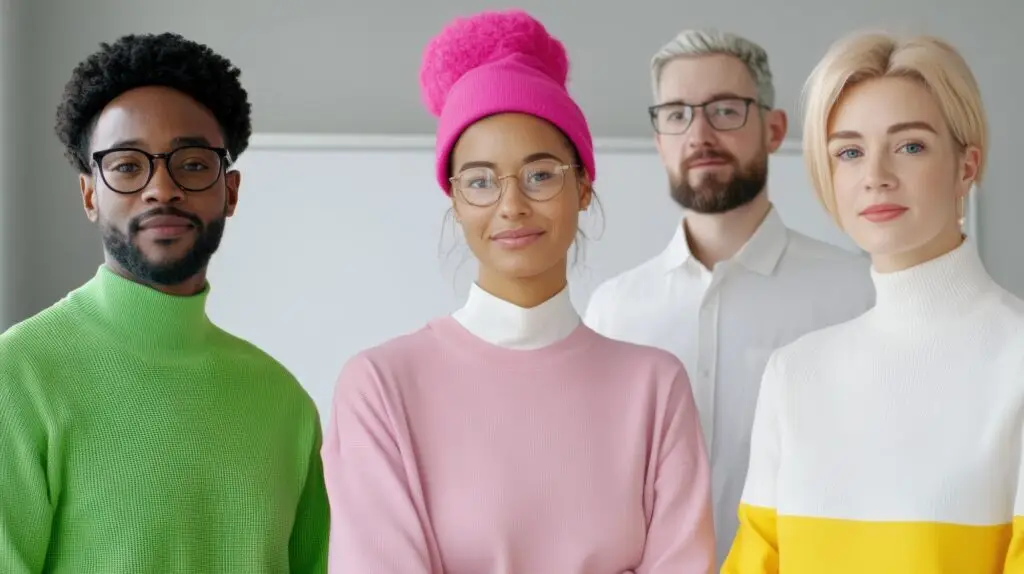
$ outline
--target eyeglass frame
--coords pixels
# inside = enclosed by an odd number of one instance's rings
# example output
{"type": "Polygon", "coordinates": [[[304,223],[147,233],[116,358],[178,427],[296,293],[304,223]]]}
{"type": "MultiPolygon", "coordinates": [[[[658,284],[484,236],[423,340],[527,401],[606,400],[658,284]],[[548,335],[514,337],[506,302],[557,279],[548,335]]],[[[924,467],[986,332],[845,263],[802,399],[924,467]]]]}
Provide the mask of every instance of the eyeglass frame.
{"type": "Polygon", "coordinates": [[[655,132],[661,135],[681,135],[686,133],[692,125],[697,113],[692,113],[689,121],[682,131],[670,133],[661,132],[658,128],[657,115],[659,110],[669,107],[680,107],[687,108],[694,112],[699,108],[706,118],[706,107],[713,104],[731,100],[744,102],[744,117],[742,123],[735,128],[720,129],[710,120],[706,121],[714,130],[722,132],[736,131],[746,126],[749,120],[750,106],[755,104],[760,108],[770,112],[771,107],[765,105],[756,98],[732,96],[725,96],[712,99],[699,104],[690,104],[680,101],[671,101],[653,105],[648,107],[648,111],[651,123],[655,132]]]}
{"type": "MultiPolygon", "coordinates": [[[[484,204],[473,203],[466,197],[461,185],[456,184],[467,169],[457,175],[449,177],[449,181],[458,192],[461,197],[468,204],[475,207],[489,207],[498,204],[502,199],[507,188],[505,180],[512,178],[517,179],[517,187],[519,187],[519,177],[523,169],[530,164],[542,161],[553,161],[549,159],[543,159],[525,164],[515,173],[498,176],[493,168],[488,167],[486,168],[495,173],[499,186],[499,191],[494,201],[484,204]]],[[[563,178],[559,190],[550,197],[546,199],[536,199],[523,192],[523,196],[528,200],[537,203],[545,203],[558,197],[565,190],[565,172],[571,169],[578,170],[582,166],[578,164],[570,164],[556,163],[556,168],[559,169],[563,178]]],[[[518,189],[522,194],[522,188],[518,189]]],[[[479,167],[469,169],[480,169],[479,167]]]]}
{"type": "Polygon", "coordinates": [[[169,176],[175,185],[180,189],[187,192],[198,193],[206,191],[214,187],[233,162],[230,152],[226,148],[203,145],[186,145],[174,149],[168,152],[152,153],[133,147],[118,147],[92,152],[91,157],[100,174],[102,180],[108,189],[122,195],[133,195],[141,192],[148,187],[156,173],[156,164],[157,160],[163,159],[169,176]],[[214,152],[218,155],[220,162],[220,168],[215,179],[206,187],[197,189],[186,187],[176,180],[168,161],[172,155],[184,149],[204,149],[214,152]],[[145,182],[136,190],[127,192],[118,190],[107,181],[102,165],[103,158],[114,152],[137,152],[147,157],[149,164],[149,174],[145,182]]]}

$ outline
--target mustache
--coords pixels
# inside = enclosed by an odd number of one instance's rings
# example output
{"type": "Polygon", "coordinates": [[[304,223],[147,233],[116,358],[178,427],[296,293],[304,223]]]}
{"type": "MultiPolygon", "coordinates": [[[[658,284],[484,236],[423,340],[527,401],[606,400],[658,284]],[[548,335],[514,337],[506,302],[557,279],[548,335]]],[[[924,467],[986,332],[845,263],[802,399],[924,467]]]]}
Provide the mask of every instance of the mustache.
{"type": "Polygon", "coordinates": [[[151,210],[136,216],[129,221],[128,231],[130,236],[137,234],[140,230],[141,223],[148,218],[156,216],[173,216],[183,218],[189,220],[200,232],[204,227],[202,220],[194,214],[171,206],[163,206],[151,210]]]}
{"type": "Polygon", "coordinates": [[[727,152],[706,148],[693,154],[685,159],[682,164],[682,169],[687,169],[691,167],[693,162],[710,159],[716,159],[729,162],[735,162],[735,158],[727,152]]]}

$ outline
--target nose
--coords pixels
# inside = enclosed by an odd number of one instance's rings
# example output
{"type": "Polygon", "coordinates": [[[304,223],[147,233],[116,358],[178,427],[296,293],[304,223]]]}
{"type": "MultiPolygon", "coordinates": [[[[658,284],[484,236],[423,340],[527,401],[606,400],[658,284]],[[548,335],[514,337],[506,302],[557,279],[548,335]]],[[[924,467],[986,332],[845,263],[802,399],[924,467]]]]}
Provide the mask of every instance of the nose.
{"type": "Polygon", "coordinates": [[[529,201],[520,188],[518,177],[508,177],[501,182],[504,187],[499,204],[499,213],[503,218],[510,219],[514,219],[522,217],[528,214],[530,210],[530,206],[529,201]]]}
{"type": "Polygon", "coordinates": [[[699,109],[694,109],[694,114],[687,132],[688,139],[687,142],[688,147],[693,148],[710,147],[714,142],[714,137],[715,131],[704,114],[703,110],[699,109]]]}
{"type": "Polygon", "coordinates": [[[166,161],[156,160],[153,166],[153,173],[151,179],[142,193],[144,201],[151,203],[172,203],[182,201],[185,197],[185,193],[173,179],[170,174],[166,161]]]}
{"type": "Polygon", "coordinates": [[[886,191],[895,188],[897,184],[897,179],[891,168],[889,155],[885,153],[877,153],[868,159],[864,176],[864,185],[866,190],[871,191],[886,191]]]}

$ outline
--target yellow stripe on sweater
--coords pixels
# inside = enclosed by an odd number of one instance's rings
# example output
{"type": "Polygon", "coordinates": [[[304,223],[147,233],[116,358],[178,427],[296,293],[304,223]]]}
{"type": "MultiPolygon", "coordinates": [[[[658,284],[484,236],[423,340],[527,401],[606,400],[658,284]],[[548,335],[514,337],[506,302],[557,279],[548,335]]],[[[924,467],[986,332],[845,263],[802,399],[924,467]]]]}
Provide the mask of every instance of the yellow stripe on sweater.
{"type": "Polygon", "coordinates": [[[741,527],[723,570],[723,574],[877,574],[1001,574],[1012,533],[1012,525],[972,526],[930,522],[880,522],[787,516],[776,517],[775,510],[742,504],[739,511],[741,527]]]}

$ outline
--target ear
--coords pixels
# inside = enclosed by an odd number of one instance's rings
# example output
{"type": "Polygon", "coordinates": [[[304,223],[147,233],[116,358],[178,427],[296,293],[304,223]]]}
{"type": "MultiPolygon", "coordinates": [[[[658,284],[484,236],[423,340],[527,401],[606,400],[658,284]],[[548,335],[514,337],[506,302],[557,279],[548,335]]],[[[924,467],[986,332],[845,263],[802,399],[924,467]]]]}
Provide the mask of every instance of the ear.
{"type": "Polygon", "coordinates": [[[91,222],[96,223],[98,219],[98,214],[95,191],[94,178],[89,174],[79,174],[80,189],[83,202],[83,206],[86,213],[87,217],[91,222]]]}
{"type": "Polygon", "coordinates": [[[783,143],[788,133],[788,117],[785,111],[780,109],[773,109],[766,112],[764,116],[766,145],[768,149],[769,153],[775,153],[783,143]]]}
{"type": "Polygon", "coordinates": [[[451,207],[452,215],[454,220],[457,224],[461,224],[461,217],[459,213],[458,207],[458,203],[456,199],[456,193],[453,184],[449,191],[449,198],[451,202],[451,207]]]}
{"type": "Polygon", "coordinates": [[[962,193],[965,197],[969,193],[977,178],[981,167],[981,152],[979,148],[972,145],[964,149],[960,171],[960,180],[963,187],[962,193]]]}
{"type": "Polygon", "coordinates": [[[579,177],[579,211],[582,212],[587,210],[592,202],[593,194],[593,187],[590,181],[589,176],[584,173],[579,177]]]}
{"type": "Polygon", "coordinates": [[[239,171],[234,170],[226,172],[225,178],[227,198],[226,205],[226,216],[231,217],[235,212],[238,200],[238,195],[241,179],[241,175],[239,171]]]}

